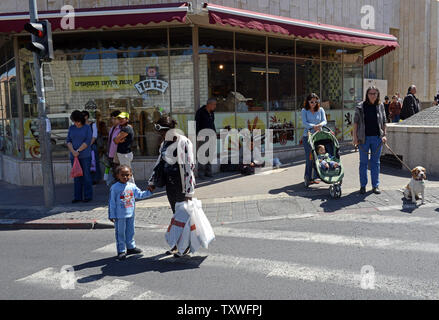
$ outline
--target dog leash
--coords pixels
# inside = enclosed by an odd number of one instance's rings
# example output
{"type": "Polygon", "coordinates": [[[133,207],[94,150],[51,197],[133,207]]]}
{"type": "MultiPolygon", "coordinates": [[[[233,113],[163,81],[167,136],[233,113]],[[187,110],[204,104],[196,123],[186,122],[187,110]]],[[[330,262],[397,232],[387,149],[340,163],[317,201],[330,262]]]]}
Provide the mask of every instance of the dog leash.
{"type": "Polygon", "coordinates": [[[377,148],[373,153],[367,152],[362,148],[360,144],[356,145],[362,150],[362,152],[369,154],[367,155],[373,155],[378,152],[378,151],[381,147],[383,144],[383,142],[381,142],[377,148]]]}
{"type": "MultiPolygon", "coordinates": [[[[387,147],[398,160],[402,164],[411,172],[411,168],[400,159],[395,153],[388,145],[386,142],[384,145],[387,147]]],[[[383,142],[381,142],[377,149],[372,153],[367,152],[368,155],[374,155],[380,148],[383,145],[383,142]]],[[[362,151],[366,153],[364,149],[360,146],[362,145],[358,145],[358,146],[362,151]]]]}
{"type": "Polygon", "coordinates": [[[395,153],[387,144],[388,143],[383,144],[388,148],[397,159],[409,170],[410,173],[412,169],[408,168],[410,167],[404,163],[395,153]]]}

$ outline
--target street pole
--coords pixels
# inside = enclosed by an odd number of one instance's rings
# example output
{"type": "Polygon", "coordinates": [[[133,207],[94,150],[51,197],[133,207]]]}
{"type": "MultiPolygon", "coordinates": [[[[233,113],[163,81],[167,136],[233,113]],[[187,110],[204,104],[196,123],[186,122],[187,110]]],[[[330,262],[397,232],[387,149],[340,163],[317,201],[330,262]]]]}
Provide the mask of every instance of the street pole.
{"type": "MultiPolygon", "coordinates": [[[[47,117],[44,91],[44,85],[42,73],[42,67],[38,55],[34,52],[33,54],[36,88],[38,104],[39,132],[40,154],[43,182],[44,196],[45,208],[51,208],[54,204],[54,185],[50,137],[50,123],[47,117]]],[[[30,22],[37,22],[38,18],[36,0],[29,0],[29,6],[30,22]]],[[[32,40],[36,37],[32,34],[32,40]]]]}

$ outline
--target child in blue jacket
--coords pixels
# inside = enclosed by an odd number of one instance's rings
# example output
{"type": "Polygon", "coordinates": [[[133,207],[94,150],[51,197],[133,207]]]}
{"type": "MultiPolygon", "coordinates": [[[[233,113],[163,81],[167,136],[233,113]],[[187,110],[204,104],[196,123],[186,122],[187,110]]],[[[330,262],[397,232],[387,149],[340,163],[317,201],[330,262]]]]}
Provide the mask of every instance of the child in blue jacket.
{"type": "Polygon", "coordinates": [[[118,182],[112,185],[110,192],[108,217],[115,225],[115,230],[117,250],[117,260],[124,260],[127,255],[140,253],[143,251],[136,247],[134,239],[135,201],[135,199],[144,199],[151,196],[152,192],[148,190],[142,191],[133,183],[129,182],[132,175],[132,169],[124,164],[116,168],[115,172],[115,176],[118,182]],[[125,247],[128,250],[125,252],[125,247]]]}

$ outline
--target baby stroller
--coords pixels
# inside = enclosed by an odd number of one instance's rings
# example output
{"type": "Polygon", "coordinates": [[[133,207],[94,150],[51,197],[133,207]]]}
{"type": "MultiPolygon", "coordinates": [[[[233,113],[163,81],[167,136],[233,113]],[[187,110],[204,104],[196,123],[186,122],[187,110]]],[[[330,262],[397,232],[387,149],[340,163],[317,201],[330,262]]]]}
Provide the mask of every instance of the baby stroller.
{"type": "MultiPolygon", "coordinates": [[[[308,132],[309,141],[311,148],[310,158],[313,162],[312,169],[312,177],[314,173],[314,169],[319,178],[324,182],[331,185],[329,189],[331,198],[340,198],[342,193],[341,188],[344,172],[343,167],[340,161],[339,148],[339,143],[333,131],[324,125],[321,131],[312,134],[308,132]],[[330,156],[334,157],[334,161],[338,163],[338,168],[326,170],[321,169],[316,148],[319,145],[323,145],[330,156]]],[[[310,183],[309,178],[305,174],[305,186],[308,187],[310,183]]]]}

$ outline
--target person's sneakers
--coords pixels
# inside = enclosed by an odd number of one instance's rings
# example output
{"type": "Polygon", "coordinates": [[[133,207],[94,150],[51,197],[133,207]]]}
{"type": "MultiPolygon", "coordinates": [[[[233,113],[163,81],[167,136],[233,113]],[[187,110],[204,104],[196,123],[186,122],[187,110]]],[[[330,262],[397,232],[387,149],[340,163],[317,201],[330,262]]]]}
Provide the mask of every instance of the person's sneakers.
{"type": "Polygon", "coordinates": [[[177,258],[183,257],[184,256],[190,253],[190,247],[188,247],[183,253],[182,255],[181,253],[177,251],[178,252],[174,253],[174,257],[177,258]]]}
{"type": "Polygon", "coordinates": [[[312,180],[311,179],[310,184],[318,184],[321,182],[318,180],[312,180]]]}
{"type": "Polygon", "coordinates": [[[365,187],[361,187],[360,190],[360,194],[365,194],[366,192],[366,188],[365,187]]]}
{"type": "Polygon", "coordinates": [[[178,252],[177,248],[178,247],[174,246],[175,247],[165,252],[166,255],[172,255],[178,252]]]}
{"type": "Polygon", "coordinates": [[[121,252],[120,254],[119,252],[116,258],[117,261],[122,261],[126,259],[126,254],[125,252],[121,252]]]}
{"type": "Polygon", "coordinates": [[[127,249],[127,255],[135,254],[139,254],[143,251],[142,250],[138,248],[135,248],[131,249],[127,249]]]}
{"type": "Polygon", "coordinates": [[[377,187],[375,188],[374,189],[373,187],[372,192],[376,194],[381,194],[381,192],[379,188],[377,187]]]}

